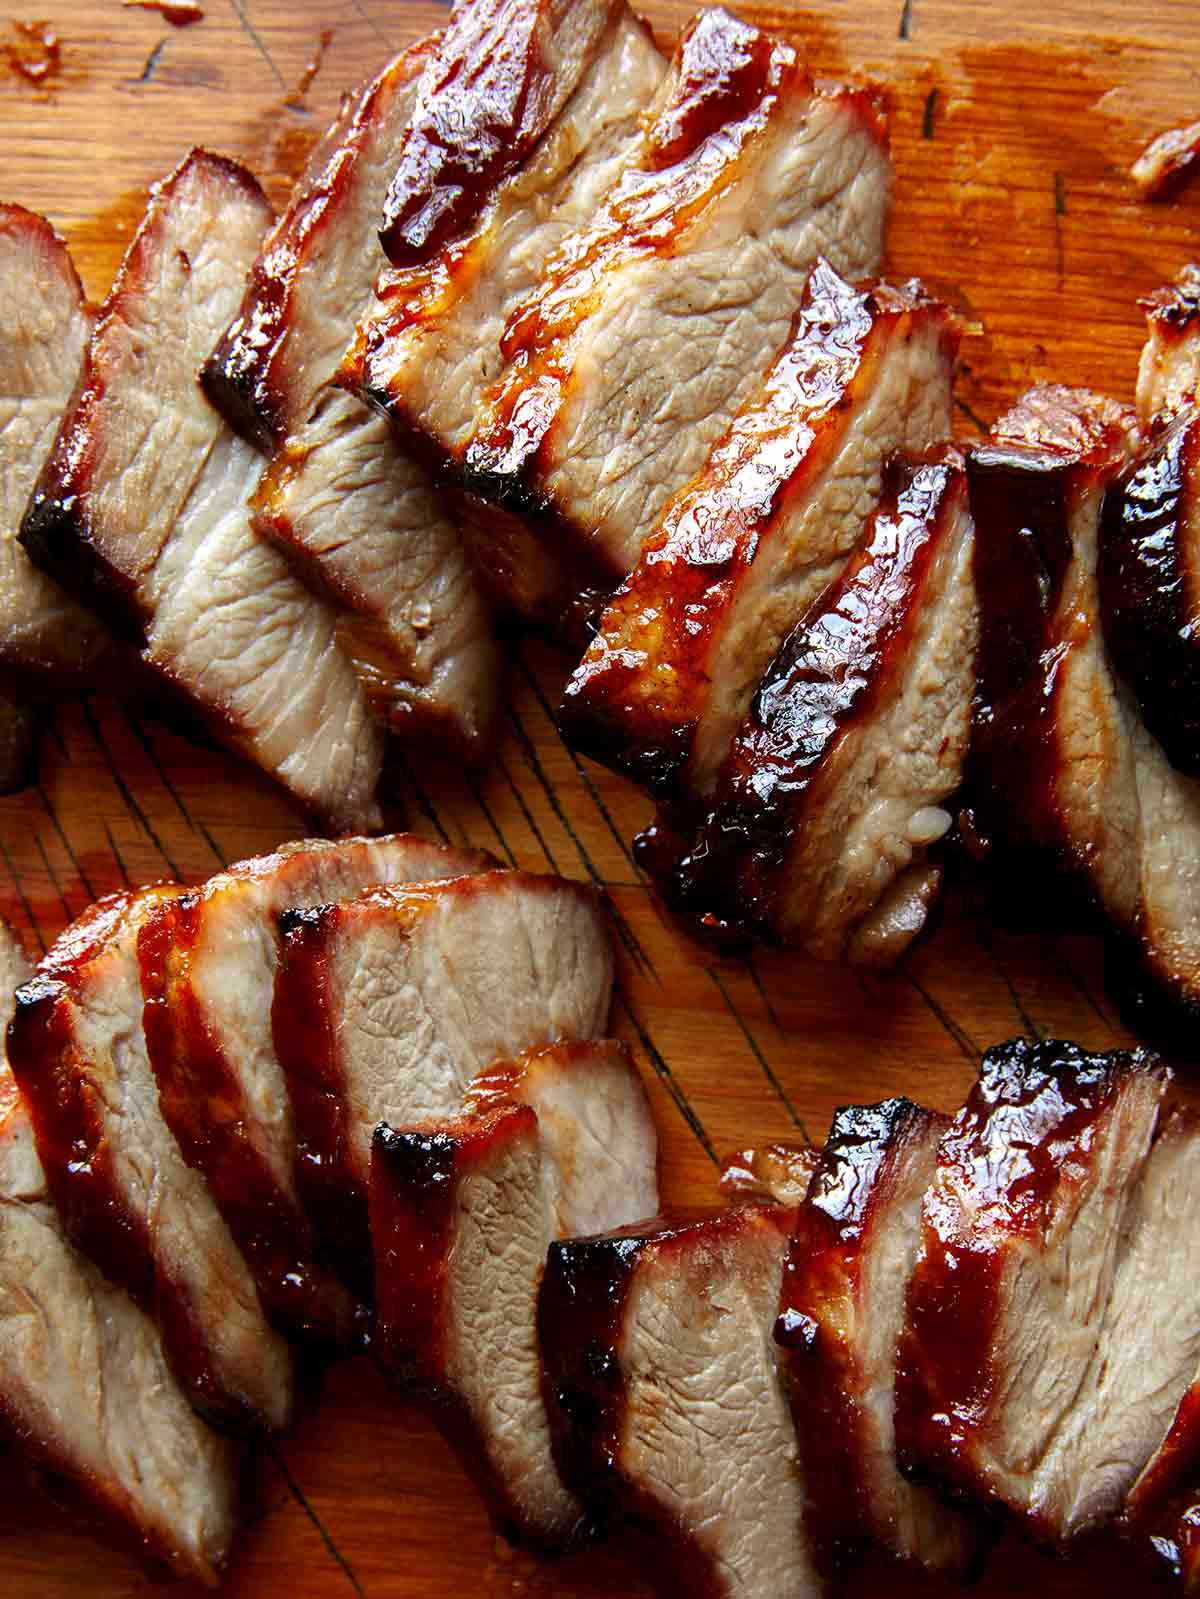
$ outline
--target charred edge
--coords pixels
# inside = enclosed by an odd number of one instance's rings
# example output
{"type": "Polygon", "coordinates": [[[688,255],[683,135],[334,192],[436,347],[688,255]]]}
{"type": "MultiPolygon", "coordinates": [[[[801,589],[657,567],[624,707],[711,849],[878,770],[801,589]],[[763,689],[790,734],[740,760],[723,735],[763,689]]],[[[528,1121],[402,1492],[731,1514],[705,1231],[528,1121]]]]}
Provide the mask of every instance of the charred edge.
{"type": "Polygon", "coordinates": [[[630,738],[630,722],[620,709],[610,709],[595,702],[594,692],[587,683],[577,684],[573,677],[568,683],[555,718],[564,742],[572,749],[629,778],[656,798],[669,798],[676,792],[680,775],[690,756],[697,722],[693,721],[672,727],[667,737],[639,742],[630,738]]]}
{"type": "Polygon", "coordinates": [[[234,431],[265,455],[270,455],[281,445],[284,428],[282,410],[257,375],[256,358],[243,344],[244,310],[237,318],[200,370],[199,381],[208,400],[234,431]]]}
{"type": "Polygon", "coordinates": [[[91,540],[80,495],[59,496],[51,487],[37,486],[21,524],[18,539],[29,558],[83,604],[102,616],[122,637],[139,649],[145,645],[145,633],[134,582],[102,558],[91,540]]]}

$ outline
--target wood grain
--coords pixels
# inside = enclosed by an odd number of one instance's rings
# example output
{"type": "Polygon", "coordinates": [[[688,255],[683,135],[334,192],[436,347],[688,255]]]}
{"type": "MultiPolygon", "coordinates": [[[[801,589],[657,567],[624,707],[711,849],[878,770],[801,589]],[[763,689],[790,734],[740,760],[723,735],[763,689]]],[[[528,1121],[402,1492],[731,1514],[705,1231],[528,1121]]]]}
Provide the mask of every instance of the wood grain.
{"type": "MultiPolygon", "coordinates": [[[[892,85],[900,195],[890,269],[950,284],[980,330],[968,340],[961,394],[964,431],[993,417],[1036,377],[1095,384],[1128,399],[1142,333],[1136,301],[1199,250],[1200,187],[1156,207],[1136,199],[1127,167],[1152,133],[1195,118],[1200,12],[1186,0],[1131,7],[1119,0],[1006,1],[984,8],[965,0],[831,0],[821,11],[763,6],[744,9],[800,42],[818,72],[874,76],[892,85]]],[[[965,888],[952,893],[937,933],[888,981],[771,956],[721,962],[691,946],[657,911],[627,849],[649,806],[619,780],[573,757],[556,738],[551,713],[568,665],[528,640],[513,647],[513,699],[499,760],[473,787],[424,760],[398,763],[392,820],[493,850],[508,861],[601,882],[610,894],[620,967],[616,1023],[645,1065],[662,1128],[665,1194],[671,1202],[711,1202],[716,1154],[803,1128],[820,1138],[835,1104],[903,1092],[948,1109],[963,1096],[981,1048],[1024,1029],[1105,1046],[1125,1038],[1103,993],[1098,951],[1089,940],[994,933],[965,888]]],[[[196,142],[249,161],[278,200],[345,89],[446,14],[433,0],[210,0],[199,25],[172,29],[156,12],[92,0],[45,0],[0,22],[0,196],[43,210],[69,237],[91,294],[102,296],[151,183],[196,142]],[[49,16],[61,48],[60,73],[38,87],[7,66],[13,22],[49,16]],[[308,88],[323,29],[333,34],[308,88]]],[[[615,1599],[641,1590],[614,1554],[542,1569],[498,1546],[446,1448],[361,1362],[328,1373],[318,1404],[259,1466],[259,1516],[244,1536],[227,1591],[238,1599],[290,1593],[415,1598],[467,1593],[615,1599]]],[[[45,743],[37,789],[0,802],[0,907],[38,951],[95,896],[130,882],[195,877],[303,831],[303,819],[269,786],[224,756],[102,698],[62,711],[45,743]]],[[[84,1590],[97,1599],[143,1593],[150,1581],[127,1557],[98,1547],[87,1528],[24,1486],[19,1461],[0,1463],[0,1590],[38,1599],[84,1590]]],[[[1066,1565],[1006,1544],[976,1593],[1117,1596],[1150,1581],[1119,1551],[1066,1565]]],[[[935,1593],[935,1583],[866,1567],[841,1585],[845,1595],[935,1593]]],[[[681,0],[652,0],[648,13],[667,39],[688,13],[681,0]]]]}

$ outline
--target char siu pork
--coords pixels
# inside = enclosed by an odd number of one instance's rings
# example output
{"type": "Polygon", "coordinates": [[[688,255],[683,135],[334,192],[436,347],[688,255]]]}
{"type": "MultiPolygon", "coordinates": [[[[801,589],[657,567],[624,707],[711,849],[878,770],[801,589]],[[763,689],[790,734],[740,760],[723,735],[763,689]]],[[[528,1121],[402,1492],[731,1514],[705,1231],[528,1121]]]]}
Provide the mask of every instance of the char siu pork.
{"type": "Polygon", "coordinates": [[[784,1362],[804,1461],[812,1541],[831,1564],[872,1544],[938,1572],[962,1574],[978,1542],[965,1519],[924,1488],[910,1484],[897,1469],[894,1429],[894,1389],[897,1343],[904,1322],[906,1286],[919,1248],[922,1198],[934,1175],[936,1151],[947,1120],[902,1099],[837,1111],[814,1178],[800,1209],[786,1262],[776,1338],[786,1351],[784,1362]]]}
{"type": "Polygon", "coordinates": [[[206,390],[230,423],[272,458],[254,498],[254,526],[282,549],[302,577],[337,608],[338,641],[354,663],[372,707],[394,732],[428,736],[472,757],[489,746],[503,673],[493,627],[456,525],[449,520],[426,474],[395,443],[386,422],[331,384],[355,322],[370,302],[380,256],[375,229],[427,62],[437,41],[425,41],[398,57],[348,105],[313,158],[287,210],[260,250],[238,313],[204,370],[206,390]]]}
{"type": "Polygon", "coordinates": [[[717,1215],[679,1223],[669,1220],[551,1245],[539,1307],[540,1334],[564,1474],[586,1502],[638,1535],[664,1595],[693,1594],[701,1599],[807,1599],[822,1591],[804,1526],[805,1482],[773,1330],[795,1208],[746,1200],[717,1215]]]}
{"type": "Polygon", "coordinates": [[[1200,388],[1200,266],[1191,263],[1182,270],[1174,283],[1155,292],[1142,302],[1147,315],[1148,338],[1142,352],[1137,379],[1137,409],[1140,425],[1148,430],[1194,405],[1200,388]]]}
{"type": "Polygon", "coordinates": [[[949,436],[957,330],[944,308],[916,285],[852,287],[821,261],[810,280],[790,338],[760,389],[736,416],[692,484],[673,500],[659,526],[644,544],[639,563],[603,612],[597,634],[567,687],[559,721],[573,746],[644,783],[659,795],[708,796],[765,671],[788,633],[840,572],[880,497],[884,462],[899,449],[924,450],[949,436]]]}
{"type": "Polygon", "coordinates": [[[585,1508],[563,1483],[553,1460],[537,1338],[536,1305],[548,1247],[555,1240],[600,1232],[657,1214],[656,1139],[645,1091],[624,1045],[605,1043],[557,1045],[490,1068],[470,1086],[461,1117],[402,1130],[380,1127],[374,1137],[370,1195],[377,1306],[374,1344],[387,1370],[423,1398],[481,1486],[502,1533],[538,1547],[565,1548],[586,1534],[585,1508]]]}
{"type": "Polygon", "coordinates": [[[273,1047],[270,1017],[279,945],[278,918],[284,911],[334,902],[384,882],[408,883],[478,871],[493,864],[487,856],[440,846],[412,834],[376,839],[306,840],[230,868],[183,897],[165,896],[147,915],[138,937],[146,1044],[163,1115],[189,1165],[203,1178],[251,1267],[267,1314],[284,1331],[343,1346],[356,1335],[352,1301],[321,1260],[315,1230],[302,1208],[295,1187],[295,1132],[290,1095],[273,1047]]]}
{"type": "Polygon", "coordinates": [[[250,528],[246,503],[262,464],[252,450],[224,428],[198,386],[196,372],[235,309],[270,214],[259,187],[244,168],[195,150],[153,194],[90,341],[81,381],[22,523],[21,542],[36,562],[126,630],[157,677],[181,691],[217,736],[270,773],[306,806],[341,825],[376,823],[375,787],[382,760],[382,734],[370,716],[353,670],[335,645],[333,613],[309,595],[280,556],[250,528]]]}
{"type": "Polygon", "coordinates": [[[1143,1471],[1154,1475],[1179,1405],[1188,1396],[1200,1353],[1200,1291],[1188,1242],[1200,1211],[1200,1130],[1192,1119],[1162,1112],[1169,1073],[1145,1054],[1089,1055],[1072,1044],[1015,1042],[989,1051],[977,1086],[939,1144],[935,1175],[923,1203],[920,1251],[908,1290],[907,1319],[897,1362],[896,1432],[901,1464],[959,1491],[1009,1508],[1039,1537],[1059,1544],[1112,1518],[1143,1471]]]}
{"type": "MultiPolygon", "coordinates": [[[[219,1439],[194,1413],[165,1362],[160,1336],[151,1319],[70,1244],[48,1192],[28,1113],[6,1064],[0,1067],[0,1422],[34,1463],[64,1483],[153,1559],[166,1562],[178,1576],[213,1585],[227,1559],[236,1523],[238,1463],[233,1446],[219,1439]]],[[[11,1014],[13,989],[28,976],[29,966],[14,936],[0,923],[0,986],[5,1024],[11,1014]]]]}
{"type": "Polygon", "coordinates": [[[940,879],[941,865],[929,851],[951,825],[945,803],[959,786],[967,747],[978,619],[971,570],[973,531],[961,464],[952,453],[923,461],[896,460],[887,471],[884,493],[860,547],[839,577],[787,639],[769,668],[720,771],[704,820],[696,828],[692,806],[666,813],[640,843],[644,861],[654,870],[669,905],[704,925],[752,933],[823,958],[880,966],[893,963],[923,927],[940,879]]]}
{"type": "Polygon", "coordinates": [[[199,1409],[229,1425],[284,1426],[291,1415],[293,1379],[290,1351],[264,1319],[254,1280],[201,1175],[186,1164],[161,1112],[142,1032],[143,1003],[137,956],[138,931],[155,906],[183,889],[154,888],[103,899],[60,936],[31,979],[18,990],[16,1013],[9,1030],[9,1061],[30,1113],[46,1182],[72,1241],[110,1279],[156,1316],[173,1370],[199,1409]]]}
{"type": "Polygon", "coordinates": [[[630,571],[671,497],[693,477],[784,341],[810,272],[820,256],[851,280],[878,271],[889,204],[890,170],[883,113],[872,94],[810,81],[793,49],[719,9],[708,9],[690,23],[634,156],[591,221],[561,243],[535,290],[512,311],[502,337],[503,369],[463,460],[476,555],[512,604],[530,613],[562,599],[553,589],[565,566],[576,591],[590,585],[606,592],[630,571]]]}
{"type": "Polygon", "coordinates": [[[298,1145],[297,1175],[301,1196],[327,1240],[332,1255],[354,1282],[369,1281],[368,1182],[372,1133],[381,1120],[395,1128],[458,1115],[468,1082],[494,1060],[563,1040],[601,1037],[611,1001],[612,955],[605,921],[593,893],[574,882],[500,870],[422,887],[381,887],[344,903],[287,913],[273,1008],[274,1046],[291,1094],[298,1145]]]}
{"type": "Polygon", "coordinates": [[[1039,387],[995,426],[992,443],[973,449],[967,465],[977,529],[976,577],[981,607],[980,671],[969,782],[971,828],[993,861],[995,876],[1020,912],[1027,888],[1044,903],[1049,872],[1055,872],[1106,917],[1127,995],[1152,1020],[1165,1022],[1200,1003],[1200,786],[1174,770],[1144,722],[1133,694],[1114,670],[1103,635],[1097,577],[1100,514],[1104,493],[1130,459],[1133,416],[1113,402],[1079,391],[1039,387]]]}

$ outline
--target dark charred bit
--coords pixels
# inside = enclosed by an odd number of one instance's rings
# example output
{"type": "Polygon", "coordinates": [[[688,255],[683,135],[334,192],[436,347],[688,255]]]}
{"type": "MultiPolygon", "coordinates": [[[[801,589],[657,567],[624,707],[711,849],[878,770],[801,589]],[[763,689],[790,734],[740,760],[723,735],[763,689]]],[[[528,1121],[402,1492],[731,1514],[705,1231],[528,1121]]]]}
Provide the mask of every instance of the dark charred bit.
{"type": "Polygon", "coordinates": [[[257,336],[272,330],[264,327],[264,313],[256,303],[253,315],[255,327],[249,328],[244,314],[235,319],[200,371],[200,382],[208,399],[235,431],[265,454],[271,454],[281,441],[285,409],[279,396],[272,393],[265,379],[268,368],[255,357],[257,336]]]}
{"type": "Polygon", "coordinates": [[[587,685],[576,675],[569,680],[555,717],[561,735],[573,749],[625,775],[655,796],[669,796],[677,789],[676,778],[689,759],[695,723],[671,725],[668,738],[642,742],[631,741],[627,735],[634,712],[621,702],[619,694],[606,707],[590,703],[586,697],[587,685]]]}
{"type": "Polygon", "coordinates": [[[29,558],[73,596],[97,611],[121,637],[138,648],[145,644],[144,618],[136,599],[136,583],[103,559],[88,535],[86,513],[82,503],[87,494],[60,494],[51,479],[58,451],[56,446],[22,520],[18,539],[29,558]]]}

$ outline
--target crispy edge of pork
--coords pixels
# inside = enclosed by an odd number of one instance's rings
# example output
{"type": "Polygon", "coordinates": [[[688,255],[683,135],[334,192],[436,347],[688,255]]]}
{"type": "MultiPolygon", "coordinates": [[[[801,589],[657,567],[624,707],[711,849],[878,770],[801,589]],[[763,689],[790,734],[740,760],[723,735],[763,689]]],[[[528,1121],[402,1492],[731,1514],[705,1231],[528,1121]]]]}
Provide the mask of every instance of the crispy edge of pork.
{"type": "Polygon", "coordinates": [[[371,1225],[376,1258],[376,1350],[387,1371],[421,1398],[484,1492],[498,1531],[518,1542],[553,1551],[584,1543],[592,1531],[583,1506],[562,1482],[553,1458],[536,1325],[537,1298],[548,1246],[556,1239],[605,1230],[657,1213],[656,1135],[643,1085],[625,1046],[607,1042],[563,1044],[491,1067],[471,1084],[460,1118],[399,1131],[381,1125],[374,1137],[371,1174],[371,1225]]]}

